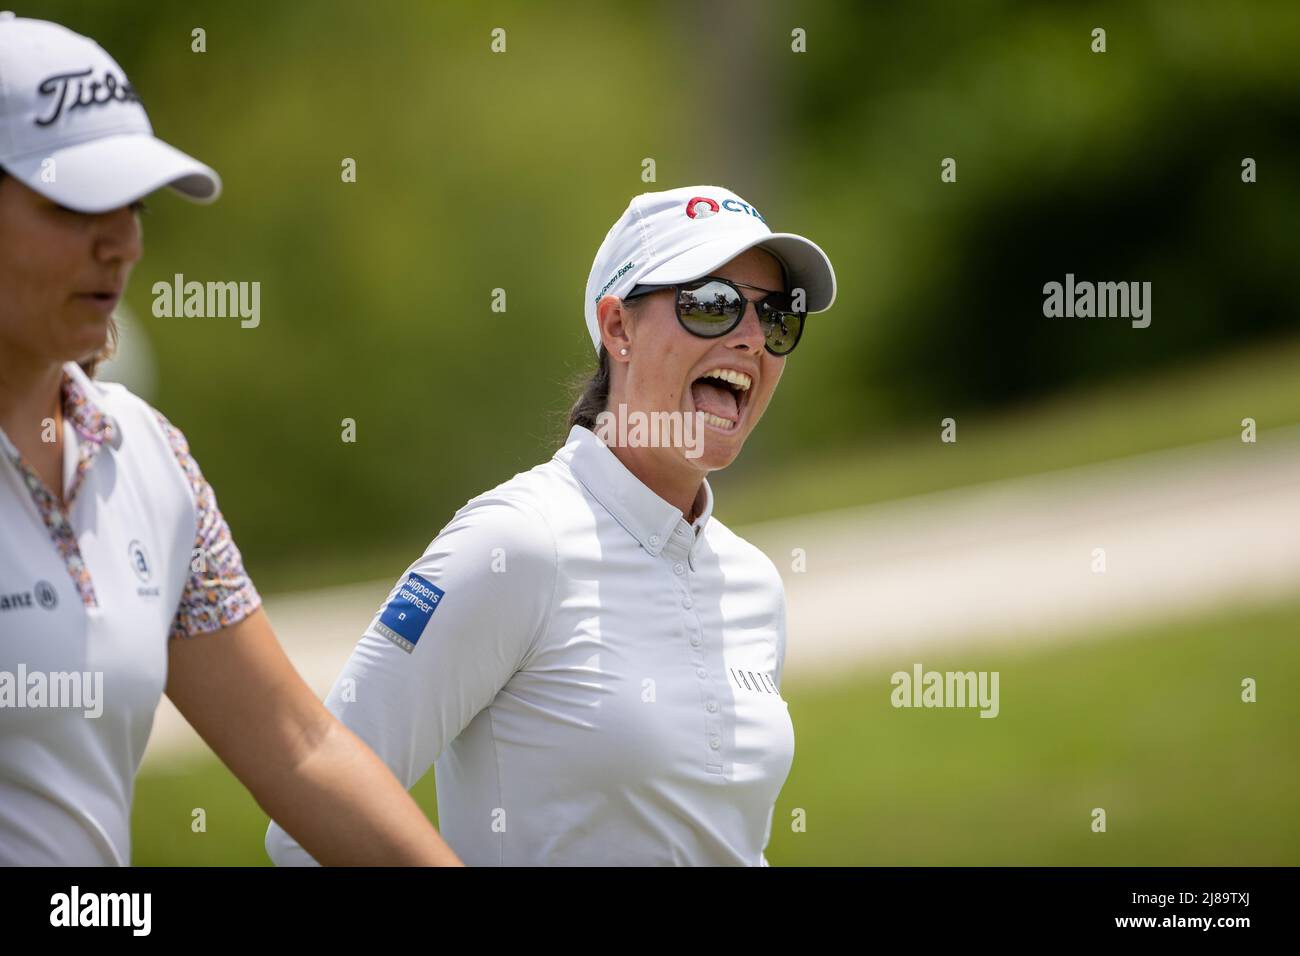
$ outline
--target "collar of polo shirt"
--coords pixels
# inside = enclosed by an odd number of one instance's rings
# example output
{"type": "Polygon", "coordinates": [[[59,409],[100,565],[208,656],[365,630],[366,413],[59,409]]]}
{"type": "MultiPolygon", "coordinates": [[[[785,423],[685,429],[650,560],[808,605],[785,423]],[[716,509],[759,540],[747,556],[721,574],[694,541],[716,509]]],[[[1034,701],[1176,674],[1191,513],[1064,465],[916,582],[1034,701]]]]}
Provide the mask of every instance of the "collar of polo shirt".
{"type": "Polygon", "coordinates": [[[703,482],[704,506],[693,525],[687,523],[681,511],[660,497],[629,471],[599,437],[582,425],[574,425],[564,446],[554,456],[566,461],[571,471],[584,487],[647,551],[657,556],[667,550],[688,557],[692,567],[713,507],[713,494],[707,478],[703,482]]]}
{"type": "MultiPolygon", "coordinates": [[[[102,405],[97,387],[76,362],[69,361],[63,365],[63,377],[68,380],[66,389],[61,382],[59,397],[65,419],[72,427],[80,440],[103,444],[115,449],[119,448],[122,440],[121,429],[116,419],[102,405]]],[[[19,458],[19,453],[6,434],[0,428],[0,445],[11,458],[19,458]]]]}
{"type": "Polygon", "coordinates": [[[121,428],[117,421],[101,404],[99,388],[76,362],[71,361],[64,364],[63,373],[71,382],[70,395],[85,402],[85,409],[75,413],[69,418],[75,423],[84,423],[76,429],[80,438],[105,443],[115,449],[120,447],[122,439],[121,428]]]}

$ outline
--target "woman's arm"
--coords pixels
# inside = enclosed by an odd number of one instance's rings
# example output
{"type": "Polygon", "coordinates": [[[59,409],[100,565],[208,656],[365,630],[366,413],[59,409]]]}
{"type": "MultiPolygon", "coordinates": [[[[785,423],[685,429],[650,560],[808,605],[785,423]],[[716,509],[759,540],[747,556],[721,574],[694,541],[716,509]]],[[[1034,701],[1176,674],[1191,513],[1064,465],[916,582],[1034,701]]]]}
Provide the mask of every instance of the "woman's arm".
{"type": "Polygon", "coordinates": [[[204,740],[251,793],[260,807],[320,863],[334,865],[463,865],[387,767],[363,742],[326,710],[286,657],[261,607],[237,623],[196,639],[170,640],[167,695],[204,740]]]}
{"type": "MultiPolygon", "coordinates": [[[[367,744],[405,787],[420,780],[531,658],[548,625],[559,574],[555,537],[544,517],[531,503],[486,493],[461,508],[420,557],[400,577],[362,635],[325,700],[325,707],[367,744]]],[[[470,865],[499,865],[505,858],[506,834],[497,828],[493,805],[484,805],[444,819],[447,827],[459,824],[457,848],[470,865]]],[[[267,827],[267,853],[278,865],[307,865],[313,861],[277,818],[267,827]]],[[[453,766],[439,783],[454,788],[458,782],[453,766]]],[[[475,759],[472,748],[459,759],[475,759]]]]}

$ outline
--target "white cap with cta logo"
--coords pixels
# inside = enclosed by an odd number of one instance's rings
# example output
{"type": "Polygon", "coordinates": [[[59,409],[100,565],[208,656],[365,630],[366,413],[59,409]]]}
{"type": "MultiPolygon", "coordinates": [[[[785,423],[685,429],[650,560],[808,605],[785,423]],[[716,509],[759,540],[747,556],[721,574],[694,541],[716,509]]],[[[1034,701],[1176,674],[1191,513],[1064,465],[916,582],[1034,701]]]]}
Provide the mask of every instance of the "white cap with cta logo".
{"type": "Polygon", "coordinates": [[[0,167],[30,188],[64,206],[80,212],[97,213],[120,208],[165,185],[196,201],[209,203],[218,197],[222,182],[214,170],[154,137],[146,112],[119,65],[95,42],[53,22],[18,17],[0,11],[0,167]]]}
{"type": "Polygon", "coordinates": [[[826,311],[834,301],[836,289],[835,275],[829,259],[819,246],[804,237],[788,233],[772,233],[759,211],[724,186],[701,185],[636,195],[618,221],[612,226],[597,253],[586,285],[585,320],[597,353],[602,345],[595,307],[604,295],[626,296],[637,284],[656,285],[684,282],[704,276],[751,247],[760,247],[775,255],[784,267],[788,291],[804,289],[808,313],[826,311]]]}

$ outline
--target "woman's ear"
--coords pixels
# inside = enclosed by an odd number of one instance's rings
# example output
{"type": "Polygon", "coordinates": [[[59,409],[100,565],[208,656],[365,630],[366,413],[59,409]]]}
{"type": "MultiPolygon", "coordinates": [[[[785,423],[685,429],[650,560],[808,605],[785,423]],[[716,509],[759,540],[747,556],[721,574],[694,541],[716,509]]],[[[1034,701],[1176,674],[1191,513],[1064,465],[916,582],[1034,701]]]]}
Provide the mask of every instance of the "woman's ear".
{"type": "Polygon", "coordinates": [[[597,318],[603,344],[612,362],[625,362],[627,354],[631,351],[632,335],[631,310],[620,298],[611,294],[603,297],[597,305],[597,318]]]}

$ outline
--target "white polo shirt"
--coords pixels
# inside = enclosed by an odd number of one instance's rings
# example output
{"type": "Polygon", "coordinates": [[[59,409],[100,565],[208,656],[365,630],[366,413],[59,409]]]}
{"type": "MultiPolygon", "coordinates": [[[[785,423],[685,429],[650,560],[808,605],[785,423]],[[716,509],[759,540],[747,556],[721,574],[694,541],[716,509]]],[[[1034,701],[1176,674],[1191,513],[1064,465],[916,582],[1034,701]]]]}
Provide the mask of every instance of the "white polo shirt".
{"type": "Polygon", "coordinates": [[[135,777],[167,677],[169,636],[188,637],[210,632],[241,619],[260,603],[226,525],[181,433],[150,406],[119,385],[92,382],[74,362],[66,364],[61,391],[64,419],[64,505],[46,487],[0,430],[0,766],[0,865],[125,865],[130,863],[130,811],[135,777]]]}
{"type": "MultiPolygon", "coordinates": [[[[374,617],[326,699],[326,707],[368,744],[409,789],[434,765],[441,835],[468,865],[764,865],[774,806],[792,764],[794,730],[780,688],[786,637],[783,581],[770,559],[712,517],[712,490],[703,483],[704,508],[694,526],[628,471],[595,434],[576,425],[552,459],[467,502],[402,577],[374,617]]],[[[315,862],[274,822],[265,841],[272,859],[280,865],[315,862]]]]}

